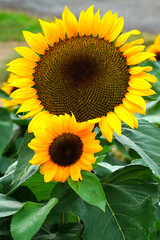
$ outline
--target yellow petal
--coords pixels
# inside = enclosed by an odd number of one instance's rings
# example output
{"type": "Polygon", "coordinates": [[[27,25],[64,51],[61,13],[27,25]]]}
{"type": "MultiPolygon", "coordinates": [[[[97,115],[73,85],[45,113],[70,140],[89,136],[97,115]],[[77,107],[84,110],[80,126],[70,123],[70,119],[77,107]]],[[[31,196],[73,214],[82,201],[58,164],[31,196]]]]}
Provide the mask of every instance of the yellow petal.
{"type": "Polygon", "coordinates": [[[55,163],[51,164],[51,166],[47,168],[44,174],[44,180],[45,182],[49,182],[53,180],[57,172],[57,164],[53,164],[55,163]]]}
{"type": "Polygon", "coordinates": [[[29,133],[33,132],[37,129],[40,128],[40,127],[44,121],[50,117],[50,115],[48,111],[45,111],[38,113],[30,122],[28,126],[28,131],[29,133]]]}
{"type": "Polygon", "coordinates": [[[100,143],[99,140],[94,140],[96,141],[89,143],[91,142],[86,143],[83,147],[83,151],[86,153],[95,153],[103,150],[103,149],[99,143],[100,143]]]}
{"type": "Polygon", "coordinates": [[[97,123],[102,119],[100,118],[97,118],[93,119],[87,121],[90,123],[97,123]]]}
{"type": "Polygon", "coordinates": [[[122,52],[123,52],[130,48],[136,44],[143,44],[144,43],[144,39],[140,39],[133,41],[125,44],[121,46],[119,50],[122,52]]]}
{"type": "Polygon", "coordinates": [[[24,77],[33,76],[31,75],[36,72],[35,71],[34,69],[21,66],[10,66],[12,67],[8,67],[7,71],[9,71],[15,74],[16,74],[20,75],[24,77]]]}
{"type": "Polygon", "coordinates": [[[88,153],[84,153],[84,151],[81,157],[84,159],[82,160],[85,160],[91,164],[95,163],[96,159],[94,156],[94,153],[90,154],[88,153]]]}
{"type": "Polygon", "coordinates": [[[40,105],[35,109],[31,110],[29,113],[22,117],[22,119],[24,119],[29,118],[34,116],[41,111],[44,107],[45,106],[40,105]]]}
{"type": "Polygon", "coordinates": [[[12,98],[21,99],[30,98],[35,96],[37,92],[37,90],[33,88],[21,88],[23,89],[18,89],[16,90],[12,93],[11,93],[10,97],[12,98]]]}
{"type": "Polygon", "coordinates": [[[120,35],[117,40],[115,46],[118,47],[119,47],[125,43],[128,38],[132,35],[136,35],[140,34],[140,31],[136,30],[133,30],[131,31],[120,35]]]}
{"type": "Polygon", "coordinates": [[[133,88],[129,86],[127,89],[129,92],[135,95],[142,96],[147,96],[152,95],[157,93],[155,91],[151,89],[143,90],[138,90],[133,88]]]}
{"type": "Polygon", "coordinates": [[[124,104],[125,108],[129,110],[130,112],[137,113],[145,115],[145,111],[139,106],[138,105],[133,103],[128,100],[128,99],[125,98],[121,101],[123,101],[123,106],[124,104]]]}
{"type": "Polygon", "coordinates": [[[48,144],[49,143],[46,143],[43,141],[36,138],[35,138],[31,140],[28,144],[29,147],[33,149],[42,151],[41,147],[42,149],[43,147],[43,150],[47,149],[49,147],[48,144]]]}
{"type": "Polygon", "coordinates": [[[122,128],[120,119],[118,118],[116,114],[112,112],[108,112],[107,115],[107,120],[111,128],[120,136],[121,134],[121,128],[122,128]]]}
{"type": "Polygon", "coordinates": [[[122,105],[124,104],[119,104],[121,105],[117,106],[114,108],[115,112],[119,118],[133,129],[134,127],[134,123],[132,117],[131,118],[129,111],[122,105]]]}
{"type": "Polygon", "coordinates": [[[87,9],[87,10],[85,14],[85,19],[86,23],[85,32],[86,35],[90,35],[91,34],[93,29],[94,29],[95,26],[93,26],[94,15],[93,12],[94,5],[93,5],[91,6],[87,9]]]}
{"type": "Polygon", "coordinates": [[[70,175],[72,180],[75,181],[79,181],[79,179],[82,180],[82,175],[81,177],[80,169],[75,165],[77,164],[74,164],[70,166],[70,175]]]}
{"type": "Polygon", "coordinates": [[[76,162],[76,166],[77,165],[79,169],[83,170],[90,171],[93,169],[91,164],[82,158],[80,160],[76,162]]]}
{"type": "MultiPolygon", "coordinates": [[[[50,126],[47,125],[47,128],[41,129],[36,129],[34,132],[34,134],[37,140],[41,142],[43,142],[47,145],[49,146],[53,141],[53,139],[57,136],[53,136],[55,135],[51,133],[53,132],[48,131],[48,130],[50,126]]],[[[47,122],[48,124],[48,121],[47,122]]]]}
{"type": "Polygon", "coordinates": [[[85,16],[85,12],[86,11],[82,10],[79,16],[78,29],[79,35],[82,36],[84,35],[86,31],[85,32],[86,26],[85,16]]]}
{"type": "Polygon", "coordinates": [[[109,40],[109,42],[112,42],[118,37],[122,30],[124,25],[124,18],[122,17],[120,17],[117,22],[116,24],[112,29],[110,33],[109,40]]]}
{"type": "Polygon", "coordinates": [[[113,130],[108,123],[107,118],[103,116],[102,118],[101,116],[101,121],[99,122],[99,126],[104,137],[110,142],[112,142],[113,134],[113,130]]]}
{"type": "Polygon", "coordinates": [[[98,35],[101,21],[100,17],[99,8],[98,10],[94,16],[93,20],[92,31],[94,37],[96,37],[98,35]]]}
{"type": "Polygon", "coordinates": [[[135,65],[140,63],[147,59],[148,59],[155,56],[155,54],[147,52],[141,52],[143,53],[138,53],[134,55],[127,58],[127,64],[130,65],[135,65]]]}
{"type": "Polygon", "coordinates": [[[134,127],[137,128],[138,128],[138,121],[132,112],[128,111],[130,115],[131,116],[134,123],[134,127]]]}
{"type": "Polygon", "coordinates": [[[135,95],[130,92],[127,92],[125,96],[127,99],[135,104],[139,105],[140,106],[144,109],[145,112],[146,110],[146,104],[143,98],[140,96],[135,95]]]}
{"type": "Polygon", "coordinates": [[[40,57],[31,49],[27,47],[18,47],[14,48],[18,53],[26,59],[30,61],[38,62],[40,59],[40,57]]]}
{"type": "Polygon", "coordinates": [[[67,181],[67,180],[70,175],[70,167],[64,167],[63,172],[63,177],[61,179],[62,184],[63,183],[67,181]]]}
{"type": "Polygon", "coordinates": [[[110,9],[102,18],[100,25],[99,34],[99,38],[103,38],[106,34],[107,35],[110,30],[112,26],[112,24],[113,18],[112,13],[110,9]]]}
{"type": "Polygon", "coordinates": [[[126,50],[123,54],[124,57],[128,57],[129,58],[131,56],[143,51],[145,47],[144,45],[139,45],[141,46],[134,46],[126,50]]]}
{"type": "Polygon", "coordinates": [[[150,82],[156,83],[157,82],[158,82],[157,78],[154,76],[150,74],[145,72],[143,72],[139,73],[140,74],[130,76],[130,79],[144,79],[150,82]]]}
{"type": "Polygon", "coordinates": [[[67,34],[70,39],[72,36],[76,37],[77,35],[77,20],[73,13],[72,14],[66,6],[65,7],[65,8],[62,14],[62,19],[66,25],[67,29],[67,34]]]}
{"type": "Polygon", "coordinates": [[[50,160],[44,163],[44,164],[40,166],[40,173],[44,175],[48,168],[54,164],[52,160],[50,160]]]}
{"type": "Polygon", "coordinates": [[[152,71],[153,68],[151,66],[143,67],[135,66],[137,67],[133,67],[129,69],[129,73],[132,75],[136,75],[144,71],[149,72],[147,71],[152,71]]]}
{"type": "MultiPolygon", "coordinates": [[[[56,42],[60,41],[59,40],[59,38],[63,40],[65,40],[65,35],[67,31],[66,28],[66,26],[62,19],[59,19],[55,18],[55,22],[52,23],[52,25],[56,25],[56,29],[57,31],[56,32],[58,33],[56,42]]],[[[56,37],[55,38],[56,40],[56,37]]],[[[52,40],[53,42],[53,39],[52,40]]]]}
{"type": "Polygon", "coordinates": [[[135,78],[133,79],[132,77],[128,82],[130,86],[136,89],[145,90],[150,89],[152,86],[150,83],[145,80],[140,78],[141,79],[135,78]]]}
{"type": "Polygon", "coordinates": [[[39,19],[40,24],[44,34],[47,42],[51,47],[53,46],[55,42],[59,42],[59,37],[57,31],[56,25],[54,22],[54,24],[46,22],[47,21],[43,21],[39,19]]]}
{"type": "Polygon", "coordinates": [[[35,34],[32,33],[27,31],[23,31],[23,34],[26,41],[31,48],[36,52],[40,54],[45,54],[45,50],[47,50],[49,48],[44,36],[41,33],[35,34]]]}
{"type": "Polygon", "coordinates": [[[48,161],[49,161],[50,157],[49,156],[46,152],[41,152],[43,153],[36,153],[34,156],[29,162],[34,165],[39,165],[44,163],[48,161]]]}
{"type": "Polygon", "coordinates": [[[23,103],[22,104],[20,108],[19,108],[16,114],[20,112],[26,112],[36,108],[40,105],[41,101],[36,98],[32,98],[27,100],[23,103]]]}
{"type": "Polygon", "coordinates": [[[18,66],[25,67],[29,69],[32,68],[36,67],[37,63],[30,61],[24,58],[18,58],[13,60],[7,64],[6,65],[11,67],[18,66]]]}
{"type": "Polygon", "coordinates": [[[62,182],[64,178],[64,167],[62,167],[58,166],[56,175],[54,176],[53,180],[58,182],[62,182]]]}
{"type": "Polygon", "coordinates": [[[35,82],[31,80],[35,77],[31,76],[32,77],[25,77],[17,75],[16,74],[14,80],[8,85],[13,86],[18,88],[27,87],[31,87],[36,84],[35,83],[35,82]]]}

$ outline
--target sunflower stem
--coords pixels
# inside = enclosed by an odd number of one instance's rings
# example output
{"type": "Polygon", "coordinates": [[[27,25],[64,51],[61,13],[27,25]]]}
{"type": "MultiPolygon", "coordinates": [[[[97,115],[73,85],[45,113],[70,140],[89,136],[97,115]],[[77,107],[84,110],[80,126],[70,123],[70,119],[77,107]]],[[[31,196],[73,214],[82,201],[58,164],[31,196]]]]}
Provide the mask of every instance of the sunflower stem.
{"type": "Polygon", "coordinates": [[[43,231],[44,229],[50,236],[52,233],[50,231],[43,226],[42,227],[43,231]]]}
{"type": "Polygon", "coordinates": [[[59,227],[61,227],[63,225],[64,221],[64,212],[62,211],[60,211],[59,218],[59,227]]]}

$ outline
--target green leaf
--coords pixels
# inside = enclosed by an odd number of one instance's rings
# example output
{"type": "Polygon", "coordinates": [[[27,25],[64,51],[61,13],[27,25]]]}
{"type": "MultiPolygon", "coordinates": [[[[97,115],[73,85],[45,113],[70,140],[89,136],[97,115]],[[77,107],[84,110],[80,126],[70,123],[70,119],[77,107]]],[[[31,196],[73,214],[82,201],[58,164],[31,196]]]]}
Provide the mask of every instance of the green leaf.
{"type": "Polygon", "coordinates": [[[154,224],[157,220],[155,213],[154,214],[155,208],[151,199],[156,200],[155,196],[158,194],[158,190],[153,178],[151,171],[146,166],[133,166],[131,165],[120,169],[114,172],[103,182],[103,185],[107,200],[106,209],[104,213],[98,208],[85,202],[72,191],[68,188],[66,184],[63,185],[58,183],[53,190],[52,194],[59,197],[59,202],[55,208],[57,210],[62,210],[79,216],[83,221],[85,225],[83,236],[83,240],[111,240],[115,239],[120,240],[149,240],[150,229],[154,227],[154,224]]]}
{"type": "Polygon", "coordinates": [[[9,167],[5,173],[5,175],[0,178],[0,184],[2,185],[3,191],[4,193],[8,193],[11,189],[12,186],[11,185],[12,181],[14,177],[14,174],[17,162],[14,163],[10,166],[9,167]]]}
{"type": "Polygon", "coordinates": [[[56,234],[55,238],[53,239],[56,240],[77,240],[78,232],[79,234],[82,230],[84,226],[82,225],[84,224],[76,223],[69,223],[62,225],[62,226],[58,231],[56,234]]]}
{"type": "MultiPolygon", "coordinates": [[[[130,194],[134,200],[140,202],[138,203],[142,203],[149,197],[147,196],[151,196],[154,203],[156,203],[159,201],[158,198],[158,190],[157,183],[156,185],[153,177],[152,172],[148,167],[140,165],[141,164],[135,164],[133,165],[128,165],[123,167],[117,166],[110,166],[109,169],[113,172],[111,174],[101,180],[102,184],[104,184],[103,183],[120,185],[123,190],[130,194]],[[117,171],[112,171],[114,169],[117,171]]],[[[108,168],[108,164],[106,166],[106,163],[101,163],[101,166],[106,167],[108,168]]]]}
{"type": "Polygon", "coordinates": [[[160,129],[159,129],[150,123],[144,120],[139,120],[139,125],[138,129],[133,129],[135,130],[130,129],[128,126],[124,125],[121,137],[116,134],[115,133],[115,137],[119,142],[128,147],[135,150],[142,158],[146,163],[147,165],[152,171],[155,175],[157,177],[160,179],[160,163],[159,158],[160,160],[160,129]]]}
{"type": "Polygon", "coordinates": [[[53,198],[45,205],[31,202],[26,202],[23,207],[18,210],[16,214],[13,216],[11,224],[11,232],[14,240],[22,240],[22,236],[23,236],[23,240],[30,240],[34,235],[40,228],[51,209],[55,206],[58,200],[53,198]]]}
{"type": "Polygon", "coordinates": [[[12,131],[12,123],[9,112],[4,108],[0,108],[0,155],[1,155],[4,149],[8,143],[11,137],[12,131]]]}
{"type": "Polygon", "coordinates": [[[105,211],[106,198],[103,190],[100,183],[98,178],[92,173],[87,171],[82,171],[82,181],[80,181],[76,182],[71,180],[71,178],[68,179],[68,182],[72,189],[84,200],[90,204],[98,207],[104,211],[105,211]]]}
{"type": "Polygon", "coordinates": [[[28,144],[34,137],[33,133],[30,133],[26,132],[25,136],[20,149],[19,152],[18,159],[18,163],[16,167],[15,174],[15,179],[20,179],[22,176],[26,171],[26,170],[30,164],[29,161],[33,157],[34,153],[34,151],[28,147],[28,144]]]}
{"type": "Polygon", "coordinates": [[[23,204],[17,201],[10,197],[3,194],[0,194],[0,217],[4,217],[9,216],[13,214],[19,210],[23,205],[23,204]]]}
{"type": "Polygon", "coordinates": [[[145,101],[156,101],[157,100],[156,96],[158,97],[158,95],[155,96],[154,94],[153,96],[155,97],[145,96],[143,97],[145,101]]]}
{"type": "Polygon", "coordinates": [[[10,98],[8,94],[1,89],[0,90],[0,98],[3,98],[7,100],[11,100],[13,98],[10,98]]]}
{"type": "Polygon", "coordinates": [[[37,171],[35,174],[26,181],[23,184],[23,185],[28,187],[35,195],[38,201],[47,200],[49,199],[50,194],[52,190],[56,184],[58,182],[51,181],[53,182],[45,183],[44,180],[44,176],[39,173],[41,172],[37,171]]]}
{"type": "Polygon", "coordinates": [[[147,105],[147,109],[146,114],[145,116],[139,115],[137,116],[140,117],[142,120],[142,118],[152,123],[159,123],[160,125],[160,98],[157,99],[157,100],[153,102],[149,102],[147,105]]]}

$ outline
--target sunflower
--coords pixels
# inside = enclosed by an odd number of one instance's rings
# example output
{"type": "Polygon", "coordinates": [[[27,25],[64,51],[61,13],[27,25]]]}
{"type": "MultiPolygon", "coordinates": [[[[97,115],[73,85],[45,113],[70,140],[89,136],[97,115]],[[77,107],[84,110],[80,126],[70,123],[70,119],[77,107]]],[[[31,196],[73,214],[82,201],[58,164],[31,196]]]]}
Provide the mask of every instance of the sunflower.
{"type": "MultiPolygon", "coordinates": [[[[9,95],[18,88],[13,87],[12,84],[13,81],[15,77],[15,75],[11,73],[9,76],[8,80],[6,82],[2,83],[1,89],[6,93],[9,95]]],[[[12,110],[18,105],[19,101],[20,100],[14,99],[8,100],[4,98],[1,99],[1,100],[4,106],[10,108],[12,110]]]]}
{"type": "MultiPolygon", "coordinates": [[[[121,133],[121,120],[130,126],[131,128],[138,127],[138,122],[133,113],[145,114],[146,108],[145,102],[142,96],[156,94],[151,88],[150,82],[157,82],[157,78],[147,73],[153,69],[150,67],[141,67],[137,65],[145,60],[155,56],[153,53],[143,52],[145,46],[141,45],[144,41],[140,39],[125,43],[129,36],[140,34],[139,30],[133,30],[126,33],[122,33],[124,22],[123,17],[118,18],[117,13],[108,12],[101,18],[98,10],[94,15],[93,8],[91,5],[85,13],[84,9],[80,14],[78,21],[66,6],[62,15],[62,19],[55,18],[54,22],[47,22],[40,20],[40,22],[44,35],[40,33],[34,34],[30,32],[24,31],[24,37],[31,48],[23,47],[16,48],[16,51],[24,57],[11,61],[7,70],[17,74],[17,78],[14,82],[14,86],[21,88],[10,95],[16,99],[22,98],[25,100],[18,112],[28,112],[24,118],[30,117],[34,116],[44,110],[44,116],[50,113],[58,116],[65,113],[69,114],[73,113],[78,122],[89,121],[93,123],[98,123],[103,134],[111,143],[113,135],[113,129],[119,136],[121,133]]],[[[32,126],[29,130],[32,131],[32,126]]]]}
{"type": "Polygon", "coordinates": [[[149,52],[154,53],[156,56],[155,57],[157,61],[160,60],[160,35],[159,33],[155,39],[154,43],[149,46],[146,51],[149,52]]]}
{"type": "Polygon", "coordinates": [[[95,140],[95,133],[90,132],[93,130],[94,124],[86,122],[78,123],[73,115],[71,116],[67,114],[58,116],[49,114],[47,119],[43,123],[38,129],[36,124],[33,128],[33,130],[35,137],[28,145],[32,149],[35,151],[35,155],[30,161],[31,164],[36,165],[42,164],[40,168],[40,172],[44,175],[44,181],[47,182],[54,180],[60,182],[65,182],[70,175],[72,179],[74,181],[82,180],[81,170],[92,171],[92,165],[96,160],[93,154],[102,150],[102,148],[99,144],[100,140],[95,140]]]}

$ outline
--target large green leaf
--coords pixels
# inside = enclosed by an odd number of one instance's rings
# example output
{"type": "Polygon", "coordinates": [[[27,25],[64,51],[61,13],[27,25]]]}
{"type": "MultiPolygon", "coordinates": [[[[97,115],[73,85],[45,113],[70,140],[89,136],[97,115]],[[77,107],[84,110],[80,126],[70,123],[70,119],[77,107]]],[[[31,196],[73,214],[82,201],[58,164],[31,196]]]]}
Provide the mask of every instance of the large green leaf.
{"type": "Polygon", "coordinates": [[[56,184],[56,182],[52,181],[48,183],[45,183],[44,180],[44,176],[39,173],[41,172],[37,171],[34,175],[24,182],[23,185],[28,187],[28,188],[32,190],[32,191],[35,195],[38,201],[47,200],[49,199],[50,194],[52,190],[56,184]]]}
{"type": "Polygon", "coordinates": [[[4,217],[12,215],[20,209],[23,205],[23,204],[17,201],[10,197],[3,194],[0,194],[0,217],[4,217]]]}
{"type": "Polygon", "coordinates": [[[14,178],[10,187],[10,193],[15,190],[18,186],[29,178],[36,172],[39,167],[40,166],[35,166],[30,164],[29,161],[33,156],[34,155],[34,151],[28,147],[28,144],[34,136],[33,133],[30,133],[26,132],[25,136],[19,151],[18,158],[18,162],[16,166],[16,168],[14,172],[14,178]]]}
{"type": "Polygon", "coordinates": [[[71,178],[67,179],[69,184],[76,193],[84,200],[90,204],[98,207],[104,211],[105,211],[106,198],[102,187],[99,181],[99,180],[93,173],[85,171],[82,171],[82,181],[80,181],[76,182],[71,180],[71,178]]]}
{"type": "Polygon", "coordinates": [[[59,210],[63,210],[79,216],[83,221],[85,225],[83,236],[85,240],[111,240],[115,239],[120,240],[148,240],[150,228],[152,229],[156,220],[155,209],[152,200],[156,201],[157,191],[158,193],[157,187],[153,180],[151,171],[147,167],[139,165],[135,166],[131,165],[120,169],[110,174],[107,179],[103,179],[103,185],[107,200],[106,209],[104,213],[100,209],[89,204],[84,201],[69,188],[68,188],[66,184],[63,185],[58,183],[52,192],[52,195],[59,198],[59,202],[55,209],[59,210]]]}
{"type": "Polygon", "coordinates": [[[15,179],[20,179],[24,173],[25,173],[28,166],[30,165],[29,160],[33,157],[34,153],[34,151],[28,147],[28,144],[34,137],[33,133],[30,133],[26,132],[25,136],[19,151],[18,158],[18,163],[16,167],[15,174],[15,179]]]}
{"type": "Polygon", "coordinates": [[[139,116],[142,120],[142,118],[152,123],[159,123],[160,125],[160,99],[159,97],[156,101],[147,103],[147,107],[146,114],[145,116],[141,115],[138,115],[138,118],[139,116]]]}
{"type": "Polygon", "coordinates": [[[56,234],[55,238],[53,239],[56,240],[77,240],[80,238],[77,238],[79,233],[80,233],[83,228],[83,225],[79,223],[68,223],[61,226],[61,227],[56,234]]]}
{"type": "Polygon", "coordinates": [[[45,219],[50,211],[56,204],[58,200],[54,198],[53,198],[45,205],[37,203],[30,202],[26,202],[23,207],[18,210],[14,215],[12,219],[11,226],[11,232],[14,240],[30,240],[35,233],[39,230],[45,219]]]}
{"type": "Polygon", "coordinates": [[[4,149],[8,143],[11,137],[12,131],[12,123],[9,112],[4,108],[0,108],[0,155],[1,155],[4,149]]]}
{"type": "Polygon", "coordinates": [[[159,162],[160,156],[160,129],[159,129],[155,126],[145,120],[139,120],[139,125],[138,129],[133,129],[135,130],[130,129],[127,125],[124,125],[121,137],[116,134],[115,135],[116,138],[119,142],[128,147],[135,150],[142,158],[146,163],[147,165],[158,178],[160,179],[160,160],[159,162]]]}

